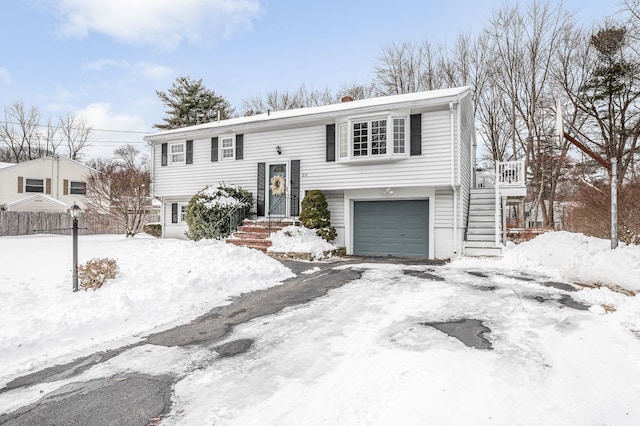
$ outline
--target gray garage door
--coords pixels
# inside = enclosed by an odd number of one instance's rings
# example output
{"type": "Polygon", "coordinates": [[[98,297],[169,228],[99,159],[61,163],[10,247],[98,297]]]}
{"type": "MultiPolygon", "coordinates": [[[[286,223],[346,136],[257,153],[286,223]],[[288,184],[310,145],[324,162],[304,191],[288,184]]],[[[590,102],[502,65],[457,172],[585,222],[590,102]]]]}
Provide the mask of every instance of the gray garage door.
{"type": "Polygon", "coordinates": [[[394,201],[354,201],[354,255],[370,255],[381,256],[388,255],[401,256],[428,257],[428,200],[398,200],[394,201]]]}

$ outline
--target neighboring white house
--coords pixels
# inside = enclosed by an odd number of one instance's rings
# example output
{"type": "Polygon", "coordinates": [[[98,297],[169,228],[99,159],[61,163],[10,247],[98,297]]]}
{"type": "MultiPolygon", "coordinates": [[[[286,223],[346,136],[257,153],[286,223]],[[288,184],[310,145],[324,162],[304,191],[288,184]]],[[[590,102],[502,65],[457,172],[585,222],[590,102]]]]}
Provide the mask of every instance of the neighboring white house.
{"type": "Polygon", "coordinates": [[[256,216],[276,216],[297,217],[306,190],[319,189],[326,195],[331,213],[331,223],[338,230],[337,244],[345,246],[348,254],[414,256],[434,258],[450,258],[463,254],[471,189],[473,185],[476,147],[473,107],[469,88],[463,87],[345,102],[326,106],[288,110],[231,119],[161,132],[145,137],[152,147],[152,192],[162,203],[162,224],[165,237],[183,238],[187,227],[183,217],[186,204],[195,193],[208,185],[227,184],[240,186],[254,194],[256,216]],[[283,182],[286,190],[282,196],[272,183],[283,182]]]}
{"type": "Polygon", "coordinates": [[[86,182],[93,169],[74,160],[61,156],[51,156],[9,165],[5,163],[0,169],[0,206],[10,211],[36,211],[63,212],[76,202],[81,208],[85,209],[86,182]]]}

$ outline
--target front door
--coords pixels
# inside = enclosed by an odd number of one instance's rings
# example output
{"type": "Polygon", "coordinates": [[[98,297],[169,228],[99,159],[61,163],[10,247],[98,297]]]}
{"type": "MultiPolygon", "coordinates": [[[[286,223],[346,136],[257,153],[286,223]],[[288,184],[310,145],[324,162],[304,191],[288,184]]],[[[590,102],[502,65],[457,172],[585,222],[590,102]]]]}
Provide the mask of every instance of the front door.
{"type": "Polygon", "coordinates": [[[269,165],[269,169],[267,185],[268,191],[268,215],[282,216],[286,216],[287,212],[287,202],[286,195],[288,191],[287,184],[287,169],[286,164],[273,164],[269,165]]]}

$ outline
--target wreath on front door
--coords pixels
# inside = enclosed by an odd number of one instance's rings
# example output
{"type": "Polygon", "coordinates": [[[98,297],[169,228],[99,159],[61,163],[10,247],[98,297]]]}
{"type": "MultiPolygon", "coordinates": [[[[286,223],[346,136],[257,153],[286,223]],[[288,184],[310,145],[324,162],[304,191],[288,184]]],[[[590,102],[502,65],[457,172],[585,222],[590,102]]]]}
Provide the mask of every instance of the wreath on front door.
{"type": "Polygon", "coordinates": [[[280,195],[284,193],[285,191],[285,183],[286,185],[285,178],[282,176],[276,175],[271,178],[270,183],[270,189],[272,194],[275,195],[280,195]]]}

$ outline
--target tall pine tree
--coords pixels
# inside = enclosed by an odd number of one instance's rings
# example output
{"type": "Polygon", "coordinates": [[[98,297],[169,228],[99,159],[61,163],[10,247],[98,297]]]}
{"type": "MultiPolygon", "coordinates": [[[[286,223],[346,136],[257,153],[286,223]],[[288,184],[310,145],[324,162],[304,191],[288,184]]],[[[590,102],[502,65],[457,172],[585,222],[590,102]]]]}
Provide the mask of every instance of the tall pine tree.
{"type": "Polygon", "coordinates": [[[233,109],[225,98],[218,95],[213,91],[203,86],[202,79],[195,81],[189,77],[179,76],[167,92],[155,91],[167,109],[165,111],[164,123],[156,124],[152,126],[158,129],[166,130],[184,127],[214,121],[217,119],[219,114],[220,119],[228,119],[233,113],[233,109]]]}

